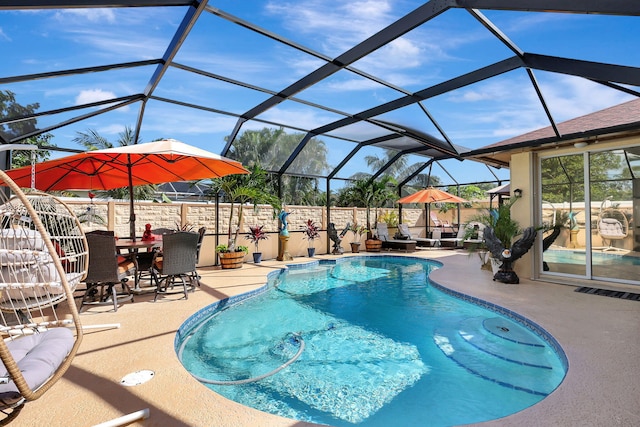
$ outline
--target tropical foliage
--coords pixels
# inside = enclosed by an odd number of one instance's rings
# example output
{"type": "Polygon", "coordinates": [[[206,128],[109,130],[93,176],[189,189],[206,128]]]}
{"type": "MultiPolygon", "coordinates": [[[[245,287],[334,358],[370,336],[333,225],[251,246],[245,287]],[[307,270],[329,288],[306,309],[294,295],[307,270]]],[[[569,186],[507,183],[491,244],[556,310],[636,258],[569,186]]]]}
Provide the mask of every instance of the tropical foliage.
{"type": "Polygon", "coordinates": [[[457,194],[468,202],[459,204],[453,203],[437,203],[436,205],[440,213],[446,213],[452,210],[456,210],[460,207],[471,208],[474,200],[482,199],[486,197],[486,190],[490,189],[493,186],[486,184],[481,186],[475,185],[467,185],[459,187],[459,195],[456,188],[445,188],[446,191],[452,194],[457,194]]]}
{"type": "MultiPolygon", "coordinates": [[[[8,90],[0,91],[0,119],[7,119],[25,116],[32,116],[40,106],[38,102],[24,106],[18,103],[14,93],[8,90]]],[[[9,121],[5,123],[0,124],[0,134],[4,141],[11,141],[22,135],[31,133],[38,129],[37,121],[34,117],[33,119],[9,121]]],[[[36,151],[36,162],[40,162],[48,159],[51,153],[45,149],[48,147],[56,147],[50,141],[53,135],[48,133],[16,141],[17,143],[34,145],[39,147],[40,149],[36,151]]],[[[12,151],[12,167],[17,167],[26,166],[31,164],[31,151],[19,150],[12,151]]]]}
{"type": "Polygon", "coordinates": [[[365,226],[359,225],[356,221],[349,226],[348,230],[353,233],[354,238],[353,242],[356,243],[360,243],[361,239],[363,235],[369,232],[369,231],[365,226]]]}
{"type": "Polygon", "coordinates": [[[310,248],[313,247],[314,240],[320,238],[319,232],[320,228],[315,223],[312,219],[308,219],[305,223],[303,227],[303,232],[308,242],[310,248]]]}
{"type": "Polygon", "coordinates": [[[396,211],[388,210],[389,211],[385,211],[380,215],[379,220],[379,222],[386,223],[388,227],[397,227],[399,222],[399,216],[397,212],[396,211]]]}
{"type": "Polygon", "coordinates": [[[389,204],[391,207],[397,198],[393,190],[396,183],[393,177],[386,175],[379,180],[374,180],[371,178],[364,178],[354,181],[348,186],[340,192],[338,200],[339,205],[343,206],[366,207],[366,228],[371,230],[371,208],[375,209],[375,221],[377,224],[377,209],[389,204]]]}
{"type": "MultiPolygon", "coordinates": [[[[407,156],[401,156],[397,158],[399,151],[385,148],[383,156],[371,155],[365,156],[365,161],[370,170],[376,172],[385,167],[384,174],[393,178],[397,182],[403,182],[409,177],[413,175],[424,166],[422,162],[408,164],[408,160],[407,156]]],[[[430,173],[418,173],[403,186],[403,193],[410,194],[420,189],[426,188],[429,186],[440,186],[442,183],[440,177],[432,175],[430,173]]],[[[371,175],[363,173],[358,173],[351,178],[361,179],[371,175]]]]}
{"type": "Polygon", "coordinates": [[[281,208],[282,205],[279,198],[272,193],[268,175],[265,170],[255,164],[250,170],[250,174],[229,175],[211,180],[211,184],[209,196],[213,197],[217,194],[221,196],[224,201],[231,203],[228,233],[229,245],[229,250],[233,250],[239,236],[240,224],[242,225],[244,204],[253,204],[254,208],[259,204],[267,204],[272,207],[274,219],[281,208]],[[238,221],[234,224],[234,205],[238,204],[238,221]]]}
{"type": "Polygon", "coordinates": [[[266,240],[269,236],[264,230],[264,225],[259,226],[258,225],[254,226],[249,226],[250,231],[246,234],[245,238],[251,241],[255,246],[255,253],[259,252],[259,242],[262,240],[266,240]]]}
{"type": "Polygon", "coordinates": [[[248,247],[246,246],[240,245],[236,246],[232,249],[229,248],[228,245],[224,244],[220,244],[216,246],[216,252],[220,253],[239,252],[244,252],[246,255],[248,252],[248,247]]]}
{"type": "MultiPolygon", "coordinates": [[[[280,192],[278,186],[278,179],[268,180],[272,194],[282,194],[281,200],[286,204],[309,205],[316,205],[324,203],[327,193],[319,191],[318,179],[299,175],[316,176],[325,176],[329,168],[327,161],[327,148],[324,142],[315,137],[308,140],[306,144],[294,161],[287,168],[287,172],[293,175],[281,175],[280,180],[280,192]]],[[[305,134],[301,133],[288,134],[282,129],[263,128],[259,131],[252,130],[246,131],[233,142],[226,156],[240,162],[244,165],[250,167],[257,165],[267,171],[279,171],[304,138],[305,134]]]]}
{"type": "MultiPolygon", "coordinates": [[[[477,222],[492,228],[497,239],[502,243],[503,247],[507,248],[511,247],[512,241],[516,236],[522,233],[522,229],[517,221],[511,219],[511,208],[517,201],[519,197],[512,197],[509,201],[502,204],[495,208],[487,209],[475,216],[470,218],[469,222],[477,222]]],[[[471,238],[470,234],[475,231],[469,227],[466,232],[465,238],[471,238]]]]}
{"type": "MultiPolygon", "coordinates": [[[[102,149],[112,148],[116,146],[124,146],[133,145],[142,141],[138,138],[136,141],[133,129],[129,127],[125,127],[124,131],[120,133],[115,145],[107,139],[99,134],[96,130],[89,129],[85,132],[77,132],[72,141],[82,146],[88,151],[92,151],[102,149]]],[[[155,195],[157,189],[157,185],[143,185],[141,186],[134,186],[133,191],[134,200],[151,200],[155,195]]],[[[99,191],[98,193],[101,197],[117,199],[129,199],[129,189],[126,187],[116,189],[99,191]]]]}
{"type": "MultiPolygon", "coordinates": [[[[566,201],[585,201],[584,170],[584,156],[580,155],[575,155],[554,157],[545,159],[541,162],[541,176],[543,187],[543,200],[552,203],[560,203],[566,201]]],[[[605,200],[608,196],[613,200],[629,200],[632,191],[631,187],[630,172],[623,153],[614,151],[604,151],[591,154],[589,167],[590,193],[591,200],[605,200]]]]}

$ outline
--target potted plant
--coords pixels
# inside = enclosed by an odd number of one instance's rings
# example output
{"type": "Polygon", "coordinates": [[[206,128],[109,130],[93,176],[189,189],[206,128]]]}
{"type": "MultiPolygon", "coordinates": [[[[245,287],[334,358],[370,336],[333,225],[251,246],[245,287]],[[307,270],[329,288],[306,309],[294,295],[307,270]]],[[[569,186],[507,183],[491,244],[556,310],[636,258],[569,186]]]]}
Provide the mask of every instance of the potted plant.
{"type": "Polygon", "coordinates": [[[370,231],[365,227],[361,225],[355,222],[349,226],[349,231],[352,232],[354,237],[351,243],[352,253],[359,253],[359,248],[361,244],[361,240],[363,235],[370,231]]]}
{"type": "Polygon", "coordinates": [[[254,263],[259,264],[262,258],[262,254],[259,250],[259,242],[268,238],[268,234],[264,230],[264,225],[260,226],[250,226],[249,228],[250,230],[245,237],[247,239],[251,241],[255,246],[255,250],[253,254],[254,263]]]}
{"type": "Polygon", "coordinates": [[[221,244],[216,247],[216,251],[219,257],[221,266],[224,269],[230,269],[241,268],[243,263],[244,258],[248,252],[248,247],[240,245],[235,247],[231,251],[227,244],[221,244]]]}
{"type": "Polygon", "coordinates": [[[303,227],[303,232],[308,242],[308,249],[307,247],[309,257],[313,257],[315,254],[314,240],[320,238],[319,227],[315,224],[313,220],[308,219],[303,227]]]}
{"type": "MultiPolygon", "coordinates": [[[[490,253],[489,262],[491,262],[494,273],[494,281],[515,284],[519,283],[519,278],[513,270],[513,263],[527,252],[533,246],[538,230],[544,228],[531,226],[523,230],[517,221],[511,218],[511,207],[519,198],[514,196],[509,202],[501,204],[497,209],[488,210],[470,220],[484,224],[484,244],[490,253]],[[515,238],[519,235],[523,236],[514,242],[515,238]]],[[[473,228],[467,228],[466,233],[473,233],[473,228]]],[[[469,250],[478,249],[473,247],[469,250]]]]}

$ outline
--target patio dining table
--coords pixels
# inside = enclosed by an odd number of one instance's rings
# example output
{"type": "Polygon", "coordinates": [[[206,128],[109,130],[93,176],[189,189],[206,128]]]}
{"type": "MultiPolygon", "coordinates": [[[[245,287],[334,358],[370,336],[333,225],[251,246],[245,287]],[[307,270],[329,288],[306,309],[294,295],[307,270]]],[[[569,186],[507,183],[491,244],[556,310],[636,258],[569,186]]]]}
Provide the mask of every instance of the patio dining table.
{"type": "Polygon", "coordinates": [[[116,239],[116,249],[120,252],[126,250],[129,254],[133,254],[133,260],[135,268],[133,292],[142,292],[143,290],[140,285],[139,276],[139,265],[137,256],[140,249],[146,249],[147,252],[154,248],[162,246],[162,239],[160,235],[153,240],[144,240],[138,239],[134,240],[126,239],[116,239]]]}

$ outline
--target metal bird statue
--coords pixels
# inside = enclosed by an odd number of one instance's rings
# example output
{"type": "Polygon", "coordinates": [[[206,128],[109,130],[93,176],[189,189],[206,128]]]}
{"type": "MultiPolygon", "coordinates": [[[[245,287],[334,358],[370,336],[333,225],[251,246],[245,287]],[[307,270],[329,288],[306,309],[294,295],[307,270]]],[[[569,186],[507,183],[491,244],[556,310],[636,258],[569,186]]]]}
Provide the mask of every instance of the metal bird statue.
{"type": "Polygon", "coordinates": [[[493,256],[495,258],[502,262],[500,269],[494,276],[493,280],[511,284],[519,284],[519,278],[513,269],[513,263],[524,255],[532,246],[538,233],[535,227],[529,227],[524,230],[523,236],[512,245],[510,249],[505,248],[502,243],[495,235],[493,228],[486,227],[484,233],[485,244],[493,256]]]}
{"type": "Polygon", "coordinates": [[[342,237],[343,238],[349,230],[350,224],[349,222],[339,235],[336,229],[334,223],[329,223],[328,233],[329,237],[334,243],[332,253],[336,255],[341,255],[344,251],[341,246],[342,237]]]}

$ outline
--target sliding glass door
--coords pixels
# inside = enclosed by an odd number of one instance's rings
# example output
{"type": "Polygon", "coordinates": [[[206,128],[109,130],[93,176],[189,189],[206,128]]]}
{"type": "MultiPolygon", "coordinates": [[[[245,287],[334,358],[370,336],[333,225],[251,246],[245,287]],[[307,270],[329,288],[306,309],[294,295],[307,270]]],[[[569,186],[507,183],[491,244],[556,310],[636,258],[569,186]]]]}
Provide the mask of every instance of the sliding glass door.
{"type": "Polygon", "coordinates": [[[587,274],[586,265],[586,253],[588,222],[585,206],[584,161],[584,155],[569,155],[542,159],[541,165],[542,201],[541,205],[543,222],[550,230],[544,234],[543,247],[543,269],[550,272],[584,276],[587,274]]]}
{"type": "Polygon", "coordinates": [[[630,148],[562,156],[546,157],[541,159],[541,193],[540,214],[549,229],[544,235],[543,252],[543,274],[564,275],[640,285],[640,230],[633,221],[640,216],[640,148],[630,148]]]}

